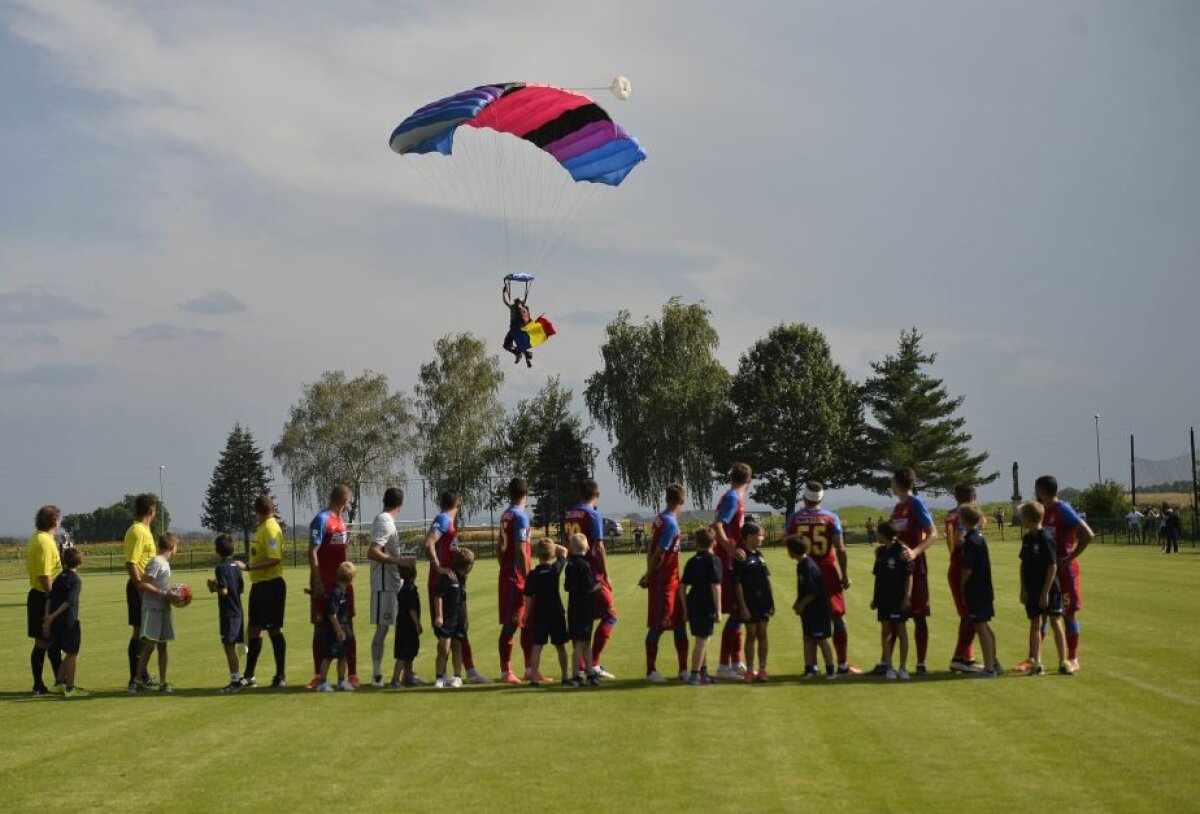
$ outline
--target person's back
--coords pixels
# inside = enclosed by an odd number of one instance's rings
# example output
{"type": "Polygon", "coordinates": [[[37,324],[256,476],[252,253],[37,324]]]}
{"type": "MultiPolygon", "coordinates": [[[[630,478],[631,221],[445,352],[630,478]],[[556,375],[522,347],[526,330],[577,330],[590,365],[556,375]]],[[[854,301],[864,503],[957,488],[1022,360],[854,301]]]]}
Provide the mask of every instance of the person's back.
{"type": "Polygon", "coordinates": [[[219,617],[223,619],[242,618],[242,595],[244,588],[243,577],[233,557],[223,559],[216,567],[215,572],[216,583],[219,588],[225,589],[225,593],[218,593],[218,605],[219,617]]]}
{"type": "Polygon", "coordinates": [[[806,624],[812,627],[819,627],[831,624],[832,610],[830,599],[821,568],[811,555],[797,563],[797,597],[813,596],[813,600],[805,607],[802,616],[806,624]]]}
{"type": "Polygon", "coordinates": [[[557,616],[561,617],[564,612],[559,586],[559,576],[563,571],[567,561],[560,559],[554,561],[541,563],[528,575],[526,585],[527,589],[526,594],[534,599],[533,610],[535,625],[557,616]]]}
{"type": "Polygon", "coordinates": [[[985,538],[977,529],[970,529],[964,537],[963,544],[964,571],[971,571],[966,584],[966,592],[972,599],[984,602],[994,602],[994,596],[989,553],[985,538]]]}
{"type": "Polygon", "coordinates": [[[564,586],[568,596],[568,615],[572,620],[587,621],[592,619],[595,605],[593,591],[596,581],[590,565],[584,555],[570,555],[567,560],[565,571],[564,586]]]}
{"type": "Polygon", "coordinates": [[[65,570],[54,579],[49,596],[50,613],[54,613],[62,605],[67,605],[67,609],[61,614],[55,617],[52,628],[52,633],[58,635],[73,628],[79,624],[79,606],[82,580],[75,571],[65,570]]]}
{"type": "Polygon", "coordinates": [[[886,545],[881,545],[876,552],[876,561],[873,568],[875,580],[873,600],[881,618],[897,617],[903,614],[902,604],[906,593],[906,583],[913,570],[912,563],[903,557],[903,545],[896,538],[886,545]]]}
{"type": "Polygon", "coordinates": [[[713,602],[712,585],[719,585],[721,581],[722,567],[719,559],[710,551],[698,551],[689,559],[685,565],[681,582],[687,589],[686,599],[689,617],[697,615],[710,616],[716,614],[717,609],[713,602]]]}

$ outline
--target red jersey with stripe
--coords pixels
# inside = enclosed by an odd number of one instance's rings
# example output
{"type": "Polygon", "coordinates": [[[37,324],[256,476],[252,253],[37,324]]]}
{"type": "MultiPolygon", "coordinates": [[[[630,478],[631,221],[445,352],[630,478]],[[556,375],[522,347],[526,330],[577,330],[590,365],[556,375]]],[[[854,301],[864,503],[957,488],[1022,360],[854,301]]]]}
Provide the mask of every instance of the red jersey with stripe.
{"type": "Polygon", "coordinates": [[[457,532],[454,519],[448,514],[443,512],[438,514],[431,525],[431,531],[439,535],[434,545],[435,556],[440,567],[451,568],[454,562],[454,553],[458,548],[457,532]]]}
{"type": "Polygon", "coordinates": [[[811,549],[811,555],[823,571],[837,568],[836,549],[833,543],[834,537],[840,537],[842,533],[840,519],[836,514],[820,508],[811,509],[805,508],[792,514],[788,521],[787,530],[788,535],[798,535],[809,541],[811,549]]]}
{"type": "Polygon", "coordinates": [[[598,579],[607,580],[607,575],[599,556],[596,544],[603,544],[603,520],[599,512],[589,504],[579,504],[567,511],[564,520],[564,529],[567,535],[578,533],[583,534],[587,539],[589,546],[586,557],[594,576],[598,579]]]}
{"type": "Polygon", "coordinates": [[[499,556],[500,579],[514,584],[519,587],[523,587],[525,580],[524,573],[529,573],[531,560],[530,541],[530,521],[525,511],[520,506],[512,506],[504,512],[501,518],[501,530],[499,556]],[[523,564],[523,571],[517,566],[523,564]]]}
{"type": "Polygon", "coordinates": [[[338,567],[347,560],[347,550],[348,532],[340,514],[327,509],[317,514],[310,524],[310,544],[317,549],[318,571],[323,585],[328,591],[336,583],[338,567]]]}
{"type": "Polygon", "coordinates": [[[653,577],[653,586],[657,589],[669,589],[679,585],[679,574],[678,561],[681,536],[677,518],[672,511],[664,511],[657,516],[653,523],[652,546],[662,552],[662,560],[653,577]]]}
{"type": "MultiPolygon", "coordinates": [[[[1067,503],[1060,501],[1052,501],[1045,506],[1043,525],[1055,540],[1058,558],[1070,557],[1074,552],[1076,541],[1076,530],[1082,521],[1076,511],[1067,503]]],[[[1078,561],[1073,561],[1073,565],[1078,561]]]]}
{"type": "MultiPolygon", "coordinates": [[[[716,509],[716,521],[720,523],[728,539],[735,547],[740,543],[745,511],[744,499],[741,492],[738,488],[731,487],[721,498],[716,509]]],[[[718,545],[716,549],[717,556],[721,561],[725,572],[732,572],[732,559],[722,546],[718,545]]]]}
{"type": "MultiPolygon", "coordinates": [[[[922,529],[933,528],[933,517],[921,498],[913,495],[895,505],[890,522],[897,531],[899,541],[910,549],[914,549],[922,543],[922,529]]],[[[914,573],[926,573],[927,561],[924,552],[914,559],[914,573]]]]}
{"type": "Polygon", "coordinates": [[[961,542],[963,534],[963,529],[959,522],[959,507],[955,507],[947,512],[945,523],[945,527],[947,536],[957,543],[951,547],[950,560],[951,567],[961,567],[962,557],[962,549],[961,542]]]}

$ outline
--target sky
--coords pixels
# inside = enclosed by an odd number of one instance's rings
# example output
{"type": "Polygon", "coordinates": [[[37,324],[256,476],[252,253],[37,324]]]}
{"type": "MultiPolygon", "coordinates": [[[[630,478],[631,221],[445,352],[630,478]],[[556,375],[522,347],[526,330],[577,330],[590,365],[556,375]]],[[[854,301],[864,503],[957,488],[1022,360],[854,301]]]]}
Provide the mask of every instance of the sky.
{"type": "MultiPolygon", "coordinates": [[[[83,512],[160,484],[178,528],[197,529],[205,484],[233,422],[246,423],[264,448],[274,443],[302,385],[330,369],[379,371],[408,393],[437,336],[464,329],[499,341],[507,323],[497,299],[505,252],[495,222],[439,196],[437,183],[386,148],[389,132],[417,106],[473,85],[518,79],[578,88],[605,87],[617,73],[633,80],[629,101],[596,95],[650,154],[618,190],[598,189],[539,274],[533,307],[555,318],[561,333],[537,355],[534,371],[505,364],[505,403],[530,395],[553,373],[577,392],[597,366],[604,325],[621,309],[652,315],[671,295],[708,304],[721,337],[720,360],[732,369],[745,348],[779,322],[806,321],[828,335],[836,361],[860,382],[906,327],[918,326],[951,393],[963,395],[967,429],[1003,476],[980,497],[1007,499],[1012,461],[1020,462],[1025,494],[1043,471],[1080,486],[1096,478],[1095,414],[1099,414],[1102,474],[1126,480],[1130,433],[1142,458],[1168,458],[1187,450],[1188,427],[1200,423],[1197,305],[1200,295],[1200,5],[1192,2],[752,2],[395,2],[127,3],[0,0],[0,533],[26,534],[41,503],[83,512]]],[[[601,465],[604,510],[633,508],[601,465]]],[[[885,500],[845,489],[832,503],[885,500]]]]}

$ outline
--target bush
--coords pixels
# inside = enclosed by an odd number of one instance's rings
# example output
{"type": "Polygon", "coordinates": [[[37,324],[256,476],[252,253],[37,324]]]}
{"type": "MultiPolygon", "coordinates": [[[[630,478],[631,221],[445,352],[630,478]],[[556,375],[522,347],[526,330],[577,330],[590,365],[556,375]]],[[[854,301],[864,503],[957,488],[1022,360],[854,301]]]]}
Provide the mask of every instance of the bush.
{"type": "Polygon", "coordinates": [[[1106,481],[1091,484],[1080,493],[1075,507],[1093,518],[1123,518],[1130,510],[1132,504],[1124,486],[1113,480],[1106,481]]]}

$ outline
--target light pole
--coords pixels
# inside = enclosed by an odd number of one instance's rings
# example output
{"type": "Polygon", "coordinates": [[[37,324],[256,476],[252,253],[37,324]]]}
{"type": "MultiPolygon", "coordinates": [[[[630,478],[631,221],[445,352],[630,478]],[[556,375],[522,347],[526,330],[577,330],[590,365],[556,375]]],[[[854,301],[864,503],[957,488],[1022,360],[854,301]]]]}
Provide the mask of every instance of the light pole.
{"type": "Polygon", "coordinates": [[[1099,427],[1100,414],[1094,414],[1096,446],[1097,468],[1097,483],[1102,482],[1101,465],[1100,440],[1099,427]]]}
{"type": "Polygon", "coordinates": [[[165,465],[159,465],[159,482],[160,487],[159,494],[159,502],[160,534],[165,533],[165,508],[164,501],[163,474],[165,469],[165,465]]]}

